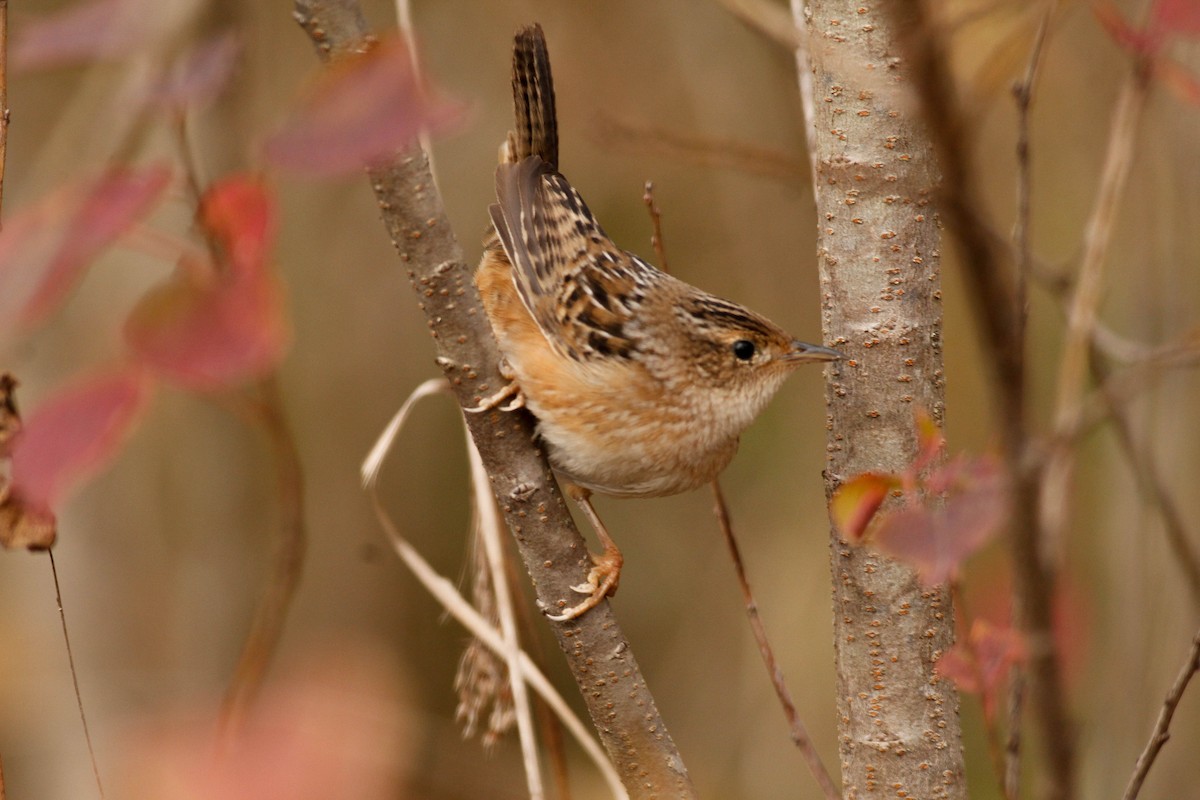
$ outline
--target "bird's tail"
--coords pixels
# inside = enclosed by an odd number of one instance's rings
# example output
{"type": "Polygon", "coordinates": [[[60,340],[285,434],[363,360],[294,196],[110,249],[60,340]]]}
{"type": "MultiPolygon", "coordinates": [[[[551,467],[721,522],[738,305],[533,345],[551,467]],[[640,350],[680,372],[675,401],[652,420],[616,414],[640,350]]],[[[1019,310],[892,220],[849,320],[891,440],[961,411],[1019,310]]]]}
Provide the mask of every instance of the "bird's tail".
{"type": "Polygon", "coordinates": [[[533,155],[538,156],[554,170],[558,169],[558,140],[554,90],[546,42],[541,26],[535,23],[518,30],[514,41],[512,82],[515,118],[515,130],[508,140],[506,160],[514,163],[533,155]]]}

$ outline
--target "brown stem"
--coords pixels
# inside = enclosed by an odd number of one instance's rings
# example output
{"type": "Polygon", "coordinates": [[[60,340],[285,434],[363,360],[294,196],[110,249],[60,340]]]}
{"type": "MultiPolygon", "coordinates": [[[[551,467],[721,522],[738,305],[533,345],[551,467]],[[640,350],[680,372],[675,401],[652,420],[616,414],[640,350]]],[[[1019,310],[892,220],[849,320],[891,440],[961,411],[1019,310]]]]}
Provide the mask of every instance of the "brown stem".
{"type": "Polygon", "coordinates": [[[644,187],[643,201],[646,206],[651,219],[652,227],[651,243],[657,257],[659,268],[664,272],[669,272],[665,252],[664,240],[662,235],[661,216],[660,210],[656,203],[654,195],[654,186],[652,181],[646,180],[644,187]]]}
{"type": "MultiPolygon", "coordinates": [[[[368,171],[387,230],[419,298],[441,366],[461,406],[471,407],[504,383],[497,368],[498,355],[473,283],[421,149],[413,146],[388,164],[368,171]]],[[[574,621],[551,625],[602,741],[632,798],[693,798],[696,792],[610,605],[606,601],[574,621]]],[[[574,526],[543,454],[533,442],[533,424],[528,414],[497,412],[464,415],[492,484],[492,488],[544,608],[556,608],[561,600],[577,597],[570,587],[581,582],[591,565],[586,544],[574,526]]],[[[324,61],[362,52],[372,40],[356,0],[294,0],[295,16],[324,61]]]]}
{"type": "Polygon", "coordinates": [[[224,696],[221,713],[222,728],[227,732],[236,731],[260,689],[267,669],[280,641],[289,610],[302,576],[307,543],[307,526],[304,513],[304,484],[302,468],[294,438],[285,417],[277,377],[272,374],[259,382],[260,402],[251,405],[256,422],[266,434],[276,472],[277,506],[281,515],[278,536],[268,578],[254,614],[250,629],[224,696]]]}
{"type": "Polygon", "coordinates": [[[1055,569],[1042,555],[1039,507],[1042,468],[1032,457],[1033,443],[1026,408],[1026,382],[1025,341],[1012,285],[1012,266],[1005,262],[978,210],[984,208],[974,167],[967,155],[971,152],[969,131],[953,85],[942,38],[930,18],[924,0],[887,6],[898,28],[900,49],[913,73],[915,85],[943,175],[940,196],[948,229],[958,241],[966,283],[997,399],[1002,433],[1000,443],[1012,488],[1011,541],[1014,570],[1014,608],[1029,649],[1027,665],[1031,707],[1036,711],[1048,777],[1046,793],[1052,800],[1066,800],[1074,796],[1074,733],[1067,713],[1058,657],[1052,633],[1052,600],[1055,584],[1055,569]]]}
{"type": "Polygon", "coordinates": [[[2,210],[4,181],[6,165],[7,142],[10,113],[7,100],[8,20],[7,14],[8,8],[8,0],[0,0],[0,210],[2,210]]]}
{"type": "Polygon", "coordinates": [[[1200,630],[1193,638],[1187,659],[1167,695],[1150,738],[1137,761],[1134,773],[1126,789],[1123,800],[1135,800],[1141,789],[1143,783],[1163,746],[1169,738],[1169,727],[1175,712],[1190,681],[1200,668],[1200,630]]]}
{"type": "MultiPolygon", "coordinates": [[[[1017,329],[1013,334],[1013,341],[1022,347],[1026,337],[1028,314],[1027,288],[1030,277],[1034,270],[1034,256],[1032,242],[1032,176],[1030,146],[1030,112],[1036,82],[1053,12],[1052,8],[1047,10],[1040,24],[1031,49],[1023,78],[1012,88],[1017,110],[1017,221],[1013,236],[1018,261],[1014,299],[1017,329]]],[[[1016,800],[1019,794],[1021,767],[1020,763],[1024,684],[1024,666],[1015,664],[1009,684],[1008,713],[1008,736],[1004,750],[1001,788],[1007,800],[1016,800]]]]}
{"type": "Polygon", "coordinates": [[[819,755],[799,715],[766,633],[752,590],[748,581],[739,547],[733,529],[727,504],[718,480],[712,480],[711,485],[715,503],[714,511],[729,551],[755,640],[788,723],[792,739],[824,794],[830,800],[840,800],[841,796],[819,755]]]}

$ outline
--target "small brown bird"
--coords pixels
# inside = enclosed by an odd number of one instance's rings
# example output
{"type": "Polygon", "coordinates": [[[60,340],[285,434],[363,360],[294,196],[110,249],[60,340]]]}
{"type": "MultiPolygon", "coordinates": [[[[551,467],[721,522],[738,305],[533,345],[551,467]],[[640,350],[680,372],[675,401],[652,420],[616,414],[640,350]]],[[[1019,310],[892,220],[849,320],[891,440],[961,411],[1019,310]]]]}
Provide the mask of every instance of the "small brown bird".
{"type": "Polygon", "coordinates": [[[603,231],[576,190],[557,169],[558,151],[554,93],[544,35],[537,24],[519,30],[514,44],[513,79],[516,131],[509,134],[496,175],[497,203],[489,207],[493,224],[475,280],[503,358],[502,371],[510,383],[471,410],[527,408],[538,420],[537,429],[552,464],[597,531],[604,547],[585,583],[573,588],[589,598],[551,619],[562,620],[578,617],[616,589],[623,558],[590,504],[591,491],[621,497],[662,497],[696,488],[713,480],[733,459],[741,432],[753,421],[793,369],[802,363],[838,360],[837,351],[796,340],[768,320],[738,304],[715,297],[665,273],[616,245],[603,231]]]}

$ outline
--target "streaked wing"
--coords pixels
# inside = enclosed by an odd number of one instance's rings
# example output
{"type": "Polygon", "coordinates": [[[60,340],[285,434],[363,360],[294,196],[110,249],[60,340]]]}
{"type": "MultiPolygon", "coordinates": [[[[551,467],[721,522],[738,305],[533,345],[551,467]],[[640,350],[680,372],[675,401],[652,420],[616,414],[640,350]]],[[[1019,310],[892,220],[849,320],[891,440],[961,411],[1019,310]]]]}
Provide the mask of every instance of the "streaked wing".
{"type": "Polygon", "coordinates": [[[653,268],[618,248],[603,231],[576,190],[559,174],[534,155],[514,164],[501,164],[497,171],[497,204],[491,207],[492,220],[513,268],[514,282],[523,302],[552,346],[567,356],[583,361],[600,355],[627,357],[635,346],[627,326],[658,273],[653,268]]]}

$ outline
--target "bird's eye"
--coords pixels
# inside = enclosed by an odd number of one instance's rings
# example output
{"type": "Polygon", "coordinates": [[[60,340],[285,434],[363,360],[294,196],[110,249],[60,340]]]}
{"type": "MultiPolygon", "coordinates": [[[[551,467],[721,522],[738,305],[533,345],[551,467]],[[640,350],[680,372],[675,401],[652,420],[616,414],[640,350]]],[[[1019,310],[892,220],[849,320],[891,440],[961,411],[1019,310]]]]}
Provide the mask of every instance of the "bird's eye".
{"type": "Polygon", "coordinates": [[[753,358],[756,352],[756,348],[753,342],[743,339],[734,342],[732,346],[732,351],[736,358],[743,361],[748,361],[753,358]]]}

